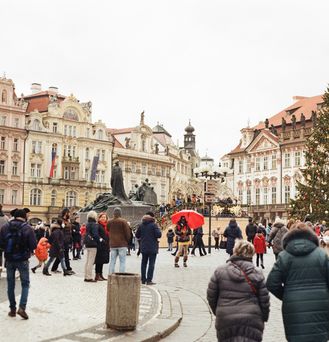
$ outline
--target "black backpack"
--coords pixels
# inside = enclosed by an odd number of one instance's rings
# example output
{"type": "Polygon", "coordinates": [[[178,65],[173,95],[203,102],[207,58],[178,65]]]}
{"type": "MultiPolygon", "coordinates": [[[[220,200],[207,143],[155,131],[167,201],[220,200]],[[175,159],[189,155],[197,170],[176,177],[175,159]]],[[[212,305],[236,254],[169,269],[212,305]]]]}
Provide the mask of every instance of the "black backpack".
{"type": "Polygon", "coordinates": [[[9,261],[22,261],[28,259],[29,255],[29,252],[26,247],[23,240],[23,228],[28,223],[24,223],[20,226],[16,226],[9,222],[9,228],[7,233],[5,237],[5,248],[4,250],[5,254],[5,258],[9,261]]]}

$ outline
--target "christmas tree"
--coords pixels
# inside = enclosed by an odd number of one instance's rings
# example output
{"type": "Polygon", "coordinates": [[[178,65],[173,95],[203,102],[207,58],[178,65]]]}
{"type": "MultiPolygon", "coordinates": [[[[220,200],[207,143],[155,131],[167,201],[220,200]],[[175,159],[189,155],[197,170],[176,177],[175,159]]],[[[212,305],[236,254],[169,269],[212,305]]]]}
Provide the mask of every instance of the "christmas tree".
{"type": "Polygon", "coordinates": [[[312,222],[328,219],[329,205],[329,118],[329,87],[323,97],[324,102],[323,106],[317,116],[315,125],[312,134],[306,142],[305,161],[305,166],[301,170],[304,179],[297,183],[297,199],[291,201],[291,216],[298,218],[303,220],[308,214],[312,222]]]}

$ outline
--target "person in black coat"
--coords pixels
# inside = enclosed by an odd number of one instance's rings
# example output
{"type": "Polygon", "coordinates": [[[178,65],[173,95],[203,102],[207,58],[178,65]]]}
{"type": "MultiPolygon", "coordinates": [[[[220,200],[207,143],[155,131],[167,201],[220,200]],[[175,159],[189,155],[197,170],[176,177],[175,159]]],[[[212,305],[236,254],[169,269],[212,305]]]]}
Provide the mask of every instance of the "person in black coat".
{"type": "Polygon", "coordinates": [[[66,268],[64,253],[64,239],[63,226],[63,222],[59,217],[55,222],[51,224],[51,233],[49,238],[49,242],[51,245],[49,252],[49,258],[43,269],[43,274],[47,276],[52,276],[49,272],[49,268],[56,259],[60,260],[61,267],[62,267],[64,276],[73,274],[66,268]]]}
{"type": "Polygon", "coordinates": [[[155,216],[153,212],[147,212],[145,216],[143,217],[142,222],[139,226],[136,233],[136,238],[140,239],[140,246],[142,255],[141,270],[141,276],[142,284],[154,285],[153,279],[154,269],[156,258],[158,251],[158,240],[162,235],[161,231],[158,226],[155,222],[155,216]]]}
{"type": "Polygon", "coordinates": [[[241,230],[237,224],[236,220],[235,219],[231,219],[228,226],[225,230],[224,233],[224,237],[228,238],[227,239],[227,244],[226,251],[231,257],[233,254],[233,250],[236,238],[237,239],[242,239],[242,234],[241,230]]]}
{"type": "Polygon", "coordinates": [[[249,218],[248,220],[248,224],[245,231],[246,232],[247,240],[252,243],[253,243],[254,238],[257,232],[257,225],[253,222],[252,218],[249,218]]]}
{"type": "Polygon", "coordinates": [[[203,228],[201,227],[198,228],[193,231],[194,238],[193,236],[194,244],[193,248],[190,254],[195,255],[195,249],[198,248],[199,248],[199,252],[200,256],[203,256],[207,254],[203,241],[203,228]]]}
{"type": "Polygon", "coordinates": [[[173,230],[174,229],[169,229],[167,233],[167,239],[168,247],[167,251],[172,251],[173,242],[174,240],[175,234],[173,230]]]}
{"type": "Polygon", "coordinates": [[[104,264],[108,264],[110,259],[109,255],[110,251],[109,246],[109,235],[107,231],[107,227],[108,219],[106,213],[100,213],[98,219],[98,234],[100,238],[102,241],[97,244],[97,251],[95,261],[95,280],[100,281],[106,280],[106,279],[103,275],[103,266],[104,264]]]}
{"type": "Polygon", "coordinates": [[[73,241],[72,250],[73,260],[76,260],[81,259],[80,253],[81,251],[81,238],[80,227],[79,218],[80,217],[76,216],[73,218],[72,225],[72,243],[73,241]]]}

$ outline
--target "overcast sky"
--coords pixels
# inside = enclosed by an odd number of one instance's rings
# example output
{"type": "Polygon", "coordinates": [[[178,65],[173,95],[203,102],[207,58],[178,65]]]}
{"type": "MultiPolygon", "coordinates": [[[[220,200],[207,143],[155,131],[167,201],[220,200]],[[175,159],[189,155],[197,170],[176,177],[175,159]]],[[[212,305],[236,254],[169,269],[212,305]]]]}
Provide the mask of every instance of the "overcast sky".
{"type": "Polygon", "coordinates": [[[292,104],[292,96],[297,95],[311,96],[321,94],[327,86],[329,79],[329,39],[329,0],[275,0],[190,0],[72,1],[35,1],[1,0],[0,47],[0,72],[13,79],[16,85],[17,94],[28,94],[32,82],[41,83],[43,88],[56,85],[63,95],[73,94],[82,101],[93,101],[93,120],[102,119],[110,127],[120,128],[136,126],[139,122],[139,114],[145,109],[145,121],[152,127],[159,121],[173,136],[174,141],[182,144],[184,131],[189,119],[196,128],[197,146],[201,156],[207,152],[217,160],[222,155],[230,151],[239,141],[241,128],[246,127],[249,119],[251,126],[292,104]]]}

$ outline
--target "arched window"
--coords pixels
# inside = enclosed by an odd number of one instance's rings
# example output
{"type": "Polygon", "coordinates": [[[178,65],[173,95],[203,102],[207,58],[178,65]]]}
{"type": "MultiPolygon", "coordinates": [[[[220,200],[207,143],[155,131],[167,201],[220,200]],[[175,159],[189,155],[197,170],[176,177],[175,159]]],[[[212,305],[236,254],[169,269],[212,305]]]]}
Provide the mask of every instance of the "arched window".
{"type": "Polygon", "coordinates": [[[7,101],[7,92],[8,91],[4,90],[3,89],[2,94],[1,100],[2,98],[2,103],[5,103],[6,105],[7,101]]]}
{"type": "Polygon", "coordinates": [[[33,122],[32,129],[38,131],[42,130],[41,129],[40,121],[37,119],[36,118],[33,122]]]}
{"type": "Polygon", "coordinates": [[[85,153],[85,159],[89,160],[90,158],[89,149],[87,146],[85,153]]]}
{"type": "Polygon", "coordinates": [[[56,190],[52,190],[51,195],[51,206],[56,206],[57,193],[56,190]]]}
{"type": "Polygon", "coordinates": [[[75,207],[77,203],[77,193],[73,191],[70,191],[66,193],[66,206],[70,208],[71,207],[75,207]]]}
{"type": "Polygon", "coordinates": [[[35,188],[30,191],[30,205],[34,205],[39,206],[41,205],[41,195],[42,193],[40,189],[35,188]]]}
{"type": "Polygon", "coordinates": [[[97,135],[97,139],[99,140],[103,140],[103,132],[100,128],[100,130],[98,130],[97,135]]]}

